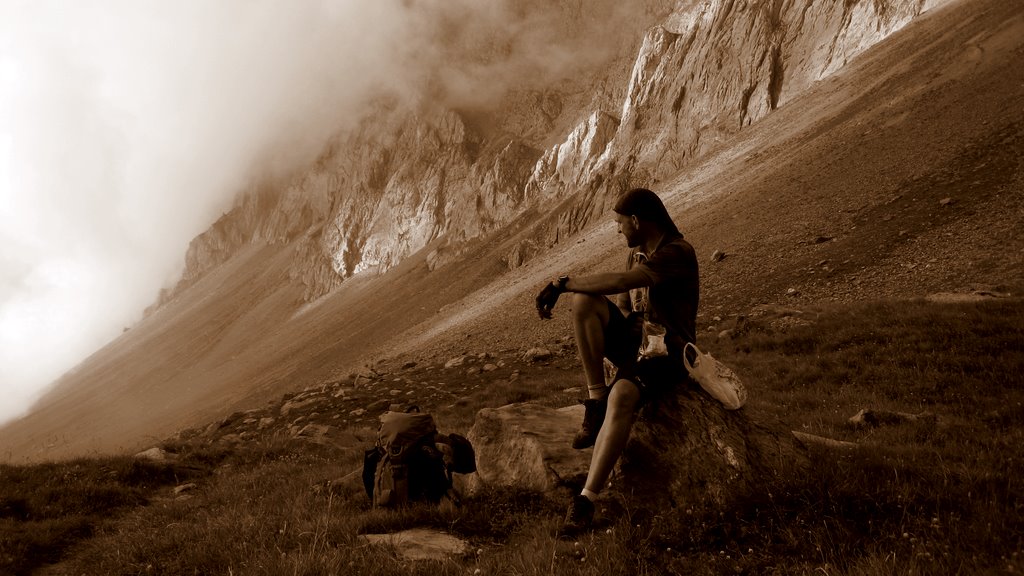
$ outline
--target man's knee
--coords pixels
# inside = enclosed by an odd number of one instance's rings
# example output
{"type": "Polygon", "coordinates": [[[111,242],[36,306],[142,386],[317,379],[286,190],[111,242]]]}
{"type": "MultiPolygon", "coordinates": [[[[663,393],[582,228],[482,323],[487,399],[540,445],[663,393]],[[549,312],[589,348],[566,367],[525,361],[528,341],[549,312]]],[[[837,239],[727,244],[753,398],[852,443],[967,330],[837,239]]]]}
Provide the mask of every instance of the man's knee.
{"type": "Polygon", "coordinates": [[[572,306],[573,314],[577,316],[587,316],[596,315],[603,318],[607,313],[607,300],[604,296],[584,293],[572,293],[572,306]]]}
{"type": "Polygon", "coordinates": [[[631,415],[639,404],[641,398],[640,391],[636,384],[632,381],[627,379],[620,379],[614,383],[608,397],[608,414],[613,416],[622,415],[631,415]]]}

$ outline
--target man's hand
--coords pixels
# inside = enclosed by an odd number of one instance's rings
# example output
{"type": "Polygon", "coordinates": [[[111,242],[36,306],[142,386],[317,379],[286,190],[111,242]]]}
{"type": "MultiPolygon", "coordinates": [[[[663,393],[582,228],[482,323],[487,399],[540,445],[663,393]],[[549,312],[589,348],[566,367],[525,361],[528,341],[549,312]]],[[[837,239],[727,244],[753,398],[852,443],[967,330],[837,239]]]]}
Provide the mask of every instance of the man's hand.
{"type": "Polygon", "coordinates": [[[536,305],[538,313],[541,319],[552,319],[552,311],[562,291],[555,283],[549,282],[536,297],[536,305]]]}

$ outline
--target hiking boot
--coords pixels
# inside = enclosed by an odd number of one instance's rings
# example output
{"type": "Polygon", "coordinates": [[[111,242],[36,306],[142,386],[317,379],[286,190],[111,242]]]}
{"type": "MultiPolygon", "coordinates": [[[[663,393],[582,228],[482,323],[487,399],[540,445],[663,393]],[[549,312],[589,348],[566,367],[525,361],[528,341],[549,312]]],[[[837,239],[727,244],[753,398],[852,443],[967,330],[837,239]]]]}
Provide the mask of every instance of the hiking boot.
{"type": "Polygon", "coordinates": [[[573,449],[584,449],[594,446],[599,431],[603,423],[606,414],[607,404],[607,398],[600,399],[588,399],[583,402],[585,409],[584,419],[581,428],[573,438],[572,445],[573,449]]]}
{"type": "Polygon", "coordinates": [[[585,496],[577,493],[572,499],[563,524],[558,534],[559,538],[572,538],[592,528],[595,509],[593,502],[585,496]]]}

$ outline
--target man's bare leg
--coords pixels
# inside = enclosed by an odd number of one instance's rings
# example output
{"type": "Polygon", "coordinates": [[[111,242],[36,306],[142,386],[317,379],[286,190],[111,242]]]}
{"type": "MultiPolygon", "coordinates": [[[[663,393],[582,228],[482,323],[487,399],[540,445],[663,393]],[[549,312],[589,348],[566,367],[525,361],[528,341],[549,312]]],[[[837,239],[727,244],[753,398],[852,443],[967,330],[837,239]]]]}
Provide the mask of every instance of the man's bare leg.
{"type": "Polygon", "coordinates": [[[602,399],[608,395],[608,388],[605,383],[604,368],[605,344],[604,332],[609,322],[608,300],[604,296],[581,293],[574,293],[572,303],[574,332],[579,354],[584,370],[587,383],[588,394],[591,399],[602,399]]]}
{"type": "Polygon", "coordinates": [[[608,398],[608,413],[597,437],[585,486],[581,493],[573,497],[559,533],[560,537],[572,537],[592,527],[595,507],[593,502],[605,485],[628,440],[635,415],[635,410],[640,400],[639,390],[634,383],[628,380],[618,380],[612,388],[608,398]]]}
{"type": "Polygon", "coordinates": [[[628,440],[635,417],[635,411],[640,401],[640,391],[634,383],[628,380],[619,380],[614,384],[609,395],[606,417],[597,437],[585,486],[586,496],[596,495],[604,488],[616,462],[622,453],[628,440]]]}

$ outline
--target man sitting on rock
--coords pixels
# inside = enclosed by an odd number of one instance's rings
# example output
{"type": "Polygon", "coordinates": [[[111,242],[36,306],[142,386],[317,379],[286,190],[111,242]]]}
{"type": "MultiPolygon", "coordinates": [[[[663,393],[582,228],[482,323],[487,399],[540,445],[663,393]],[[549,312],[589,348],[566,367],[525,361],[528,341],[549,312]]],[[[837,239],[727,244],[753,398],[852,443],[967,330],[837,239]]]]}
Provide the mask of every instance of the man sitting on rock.
{"type": "Polygon", "coordinates": [[[594,447],[587,479],[581,494],[574,496],[559,535],[568,538],[589,529],[594,521],[594,500],[605,485],[627,442],[637,409],[644,403],[686,381],[687,373],[682,359],[685,343],[695,341],[695,326],[699,295],[698,267],[694,250],[678,230],[660,198],[650,190],[638,188],[623,194],[614,207],[616,222],[630,249],[627,271],[576,277],[562,276],[545,287],[537,297],[536,306],[541,318],[549,319],[560,294],[571,292],[574,332],[588,387],[583,426],[572,442],[575,449],[594,447]],[[612,374],[606,381],[605,360],[615,367],[612,374]],[[608,296],[618,295],[614,304],[608,296]]]}

